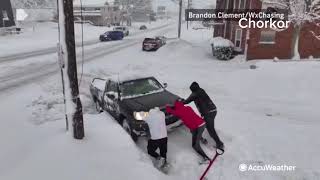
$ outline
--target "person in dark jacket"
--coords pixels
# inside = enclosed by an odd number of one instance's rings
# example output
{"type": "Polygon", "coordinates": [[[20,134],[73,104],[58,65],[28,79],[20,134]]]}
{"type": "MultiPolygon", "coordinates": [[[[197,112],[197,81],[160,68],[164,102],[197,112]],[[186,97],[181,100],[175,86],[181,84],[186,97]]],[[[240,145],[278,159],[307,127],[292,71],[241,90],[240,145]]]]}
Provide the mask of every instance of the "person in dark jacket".
{"type": "Polygon", "coordinates": [[[199,85],[197,82],[193,82],[190,87],[190,89],[192,92],[190,96],[185,100],[182,102],[185,104],[189,104],[190,102],[194,102],[198,110],[204,119],[206,123],[206,127],[208,132],[211,137],[215,140],[217,149],[224,149],[224,145],[217,134],[215,128],[214,121],[217,114],[217,110],[216,106],[207,94],[199,85]]]}

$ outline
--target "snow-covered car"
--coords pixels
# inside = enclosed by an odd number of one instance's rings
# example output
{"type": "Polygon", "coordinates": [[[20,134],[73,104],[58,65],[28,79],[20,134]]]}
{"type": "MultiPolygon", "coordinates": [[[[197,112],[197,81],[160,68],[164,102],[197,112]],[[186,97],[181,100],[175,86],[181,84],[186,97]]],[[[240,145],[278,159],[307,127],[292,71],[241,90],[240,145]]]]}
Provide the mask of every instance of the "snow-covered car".
{"type": "Polygon", "coordinates": [[[146,30],[147,28],[147,26],[145,25],[141,25],[139,28],[139,30],[146,30]]]}
{"type": "Polygon", "coordinates": [[[144,136],[149,134],[147,123],[144,121],[147,116],[149,110],[155,107],[159,107],[161,111],[165,112],[166,116],[166,122],[167,128],[171,129],[180,126],[181,122],[175,117],[166,113],[164,108],[168,104],[173,104],[180,97],[166,90],[166,84],[160,84],[158,80],[153,77],[146,77],[132,76],[132,75],[124,78],[114,77],[107,79],[94,78],[90,86],[90,90],[93,100],[95,103],[97,111],[106,111],[114,117],[131,136],[135,142],[139,136],[144,136]]]}
{"type": "Polygon", "coordinates": [[[156,38],[157,37],[153,38],[145,38],[142,45],[142,50],[145,51],[155,51],[159,49],[160,47],[164,45],[162,40],[160,38],[156,38]]]}
{"type": "Polygon", "coordinates": [[[128,27],[124,26],[117,26],[112,29],[115,31],[122,31],[126,37],[127,36],[129,35],[129,31],[128,27]]]}

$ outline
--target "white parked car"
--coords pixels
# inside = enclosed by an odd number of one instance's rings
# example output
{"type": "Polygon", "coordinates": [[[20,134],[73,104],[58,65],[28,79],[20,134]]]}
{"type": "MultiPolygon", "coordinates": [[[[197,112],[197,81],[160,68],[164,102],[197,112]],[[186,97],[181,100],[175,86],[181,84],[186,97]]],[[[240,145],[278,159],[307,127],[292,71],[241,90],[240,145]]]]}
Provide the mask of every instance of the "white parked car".
{"type": "Polygon", "coordinates": [[[127,36],[129,35],[129,31],[128,27],[124,26],[117,26],[112,29],[115,31],[122,31],[126,37],[127,36]]]}

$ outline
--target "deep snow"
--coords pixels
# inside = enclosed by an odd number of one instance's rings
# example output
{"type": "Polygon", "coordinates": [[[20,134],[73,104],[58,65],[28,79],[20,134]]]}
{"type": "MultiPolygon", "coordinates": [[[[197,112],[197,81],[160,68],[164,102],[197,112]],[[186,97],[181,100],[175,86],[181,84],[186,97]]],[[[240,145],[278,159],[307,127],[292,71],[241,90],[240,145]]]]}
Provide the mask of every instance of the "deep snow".
{"type": "MultiPolygon", "coordinates": [[[[96,114],[89,92],[89,85],[93,77],[110,77],[121,72],[153,74],[159,81],[169,83],[168,90],[186,98],[190,92],[188,87],[192,81],[198,81],[213,99],[218,107],[218,115],[216,119],[216,127],[226,147],[225,155],[218,158],[208,176],[209,179],[233,180],[239,179],[250,180],[315,180],[320,179],[319,164],[320,159],[318,155],[320,144],[316,139],[319,135],[319,112],[316,107],[320,105],[319,97],[320,85],[316,77],[320,75],[320,61],[292,62],[255,61],[244,62],[239,55],[235,60],[225,62],[214,59],[211,54],[210,44],[211,30],[191,30],[182,33],[182,40],[171,40],[156,52],[141,52],[141,44],[136,44],[114,53],[85,64],[83,80],[80,87],[80,92],[85,114],[86,139],[82,141],[71,140],[71,134],[64,132],[63,105],[59,74],[27,85],[21,88],[0,94],[1,119],[0,136],[1,149],[0,158],[0,179],[12,180],[23,179],[133,179],[198,179],[206,167],[198,165],[198,157],[191,147],[191,134],[183,127],[169,133],[168,160],[173,165],[169,176],[164,176],[155,169],[146,153],[146,138],[141,138],[137,145],[133,144],[128,135],[107,113],[96,114]],[[297,167],[296,171],[290,172],[239,172],[238,167],[240,163],[255,164],[293,165],[297,167]],[[249,69],[250,64],[255,64],[258,69],[249,69]]],[[[176,36],[176,31],[170,31],[164,35],[171,37],[176,36]]],[[[204,148],[209,155],[214,156],[211,148],[204,148]]]]}

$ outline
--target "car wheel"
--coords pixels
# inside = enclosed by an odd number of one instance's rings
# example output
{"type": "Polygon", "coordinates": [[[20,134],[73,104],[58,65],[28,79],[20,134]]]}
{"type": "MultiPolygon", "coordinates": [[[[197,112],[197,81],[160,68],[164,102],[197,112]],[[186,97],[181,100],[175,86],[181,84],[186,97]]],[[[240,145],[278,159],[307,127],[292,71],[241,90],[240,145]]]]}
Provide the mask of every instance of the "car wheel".
{"type": "Polygon", "coordinates": [[[133,132],[131,127],[127,119],[125,117],[122,122],[122,126],[126,132],[130,135],[134,142],[136,142],[138,140],[138,136],[133,132]]]}
{"type": "Polygon", "coordinates": [[[103,112],[102,108],[98,100],[95,101],[95,106],[98,113],[99,113],[103,112]]]}

